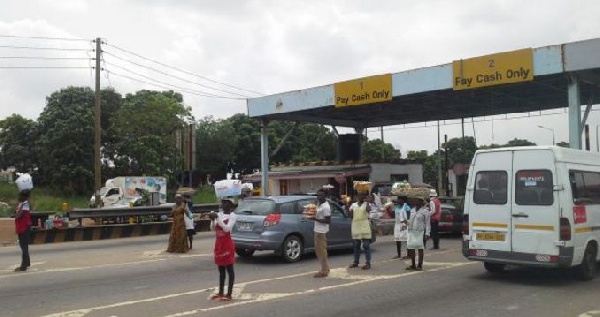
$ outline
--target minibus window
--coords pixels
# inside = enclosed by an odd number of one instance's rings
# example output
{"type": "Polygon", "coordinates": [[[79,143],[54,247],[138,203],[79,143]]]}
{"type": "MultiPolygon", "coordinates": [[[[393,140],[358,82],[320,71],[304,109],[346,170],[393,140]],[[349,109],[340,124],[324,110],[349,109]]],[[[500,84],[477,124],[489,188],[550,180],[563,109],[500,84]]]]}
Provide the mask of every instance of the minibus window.
{"type": "Polygon", "coordinates": [[[521,170],[516,173],[515,178],[515,202],[519,205],[552,205],[554,201],[553,188],[552,172],[548,170],[521,170]]]}
{"type": "Polygon", "coordinates": [[[600,173],[596,172],[575,171],[571,170],[569,174],[573,199],[574,204],[583,205],[600,204],[600,173]]]}
{"type": "Polygon", "coordinates": [[[504,171],[481,171],[476,174],[475,183],[475,188],[473,198],[474,203],[479,204],[496,204],[503,205],[507,203],[507,173],[504,171]]]}

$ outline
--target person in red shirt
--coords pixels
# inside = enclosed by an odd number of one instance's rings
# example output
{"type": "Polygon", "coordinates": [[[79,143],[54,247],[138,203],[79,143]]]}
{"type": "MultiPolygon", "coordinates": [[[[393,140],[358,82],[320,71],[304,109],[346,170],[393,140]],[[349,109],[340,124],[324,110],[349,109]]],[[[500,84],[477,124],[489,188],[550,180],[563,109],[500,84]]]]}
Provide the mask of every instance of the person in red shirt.
{"type": "Polygon", "coordinates": [[[433,247],[430,249],[439,249],[439,233],[438,228],[439,222],[441,215],[441,204],[437,196],[438,196],[435,189],[430,189],[430,201],[429,205],[430,213],[431,237],[433,241],[433,247]]]}
{"type": "Polygon", "coordinates": [[[16,271],[26,271],[30,266],[30,258],[28,248],[30,241],[30,236],[31,218],[30,214],[32,209],[29,202],[30,190],[24,190],[19,193],[19,203],[14,213],[15,220],[16,234],[17,232],[20,247],[22,251],[22,258],[21,265],[14,270],[16,271]]]}

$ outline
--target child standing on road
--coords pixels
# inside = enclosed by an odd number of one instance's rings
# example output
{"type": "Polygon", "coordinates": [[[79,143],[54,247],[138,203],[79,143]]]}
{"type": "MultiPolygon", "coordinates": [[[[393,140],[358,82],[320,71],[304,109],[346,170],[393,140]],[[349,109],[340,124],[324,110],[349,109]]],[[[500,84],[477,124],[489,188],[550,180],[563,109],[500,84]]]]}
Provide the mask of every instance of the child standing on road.
{"type": "Polygon", "coordinates": [[[211,296],[211,300],[232,301],[232,294],[235,276],[234,271],[235,247],[230,233],[236,221],[235,214],[233,213],[234,205],[232,198],[221,198],[221,211],[217,214],[213,213],[209,214],[211,220],[211,230],[214,230],[216,235],[214,251],[214,257],[215,263],[218,267],[219,271],[219,289],[218,293],[211,296]],[[226,295],[224,293],[224,287],[226,276],[226,271],[229,278],[228,291],[226,295]]]}
{"type": "Polygon", "coordinates": [[[189,193],[187,193],[183,195],[187,205],[188,209],[185,214],[184,217],[185,225],[187,233],[189,244],[189,248],[192,249],[193,237],[196,233],[194,224],[193,213],[193,204],[191,196],[189,193]]]}

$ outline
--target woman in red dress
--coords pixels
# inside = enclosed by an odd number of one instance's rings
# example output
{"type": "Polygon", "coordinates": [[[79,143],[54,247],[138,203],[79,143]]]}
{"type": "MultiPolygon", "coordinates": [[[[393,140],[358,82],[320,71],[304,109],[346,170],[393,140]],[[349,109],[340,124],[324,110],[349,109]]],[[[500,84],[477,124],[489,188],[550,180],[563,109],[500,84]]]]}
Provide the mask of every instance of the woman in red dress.
{"type": "Polygon", "coordinates": [[[232,300],[232,293],[235,276],[234,272],[235,248],[231,235],[231,230],[235,224],[234,203],[231,198],[221,198],[221,210],[218,214],[210,213],[211,220],[211,230],[215,231],[216,238],[215,242],[214,253],[215,264],[219,267],[219,292],[210,298],[214,300],[228,301],[232,300]],[[228,290],[225,296],[224,289],[226,271],[229,278],[228,285],[228,290]]]}

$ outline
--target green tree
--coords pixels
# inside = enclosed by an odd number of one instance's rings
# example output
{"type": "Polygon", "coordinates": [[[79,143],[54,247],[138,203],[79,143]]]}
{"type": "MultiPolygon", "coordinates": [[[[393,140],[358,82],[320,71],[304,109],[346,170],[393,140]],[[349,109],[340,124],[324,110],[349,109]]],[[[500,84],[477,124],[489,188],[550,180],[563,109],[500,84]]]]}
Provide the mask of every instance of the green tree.
{"type": "Polygon", "coordinates": [[[112,117],[110,121],[109,133],[117,138],[113,144],[107,145],[106,150],[107,156],[115,161],[115,172],[119,175],[164,175],[173,178],[176,172],[182,171],[182,155],[177,143],[179,134],[186,125],[193,122],[189,108],[184,107],[182,95],[168,90],[163,92],[143,90],[135,93],[126,95],[120,108],[112,117]]]}
{"type": "Polygon", "coordinates": [[[226,169],[228,161],[231,161],[235,154],[236,139],[237,137],[236,132],[231,125],[226,123],[225,120],[216,120],[211,116],[207,116],[198,121],[196,125],[197,171],[202,174],[214,174],[223,173],[226,169]]]}
{"type": "Polygon", "coordinates": [[[31,172],[36,165],[35,160],[34,145],[36,138],[36,122],[25,118],[18,114],[14,114],[0,121],[0,168],[7,168],[13,165],[18,171],[25,172],[31,172]]]}
{"type": "Polygon", "coordinates": [[[336,136],[331,130],[322,125],[311,123],[300,123],[279,121],[281,122],[273,122],[270,126],[270,133],[269,138],[271,154],[288,132],[290,132],[287,138],[281,147],[272,158],[273,163],[302,162],[329,160],[334,160],[336,156],[336,136]]]}
{"type": "Polygon", "coordinates": [[[448,167],[455,163],[459,163],[470,164],[477,148],[474,137],[466,136],[468,137],[454,138],[449,140],[446,145],[444,149],[448,151],[448,167]]]}
{"type": "Polygon", "coordinates": [[[234,154],[230,157],[224,157],[228,163],[229,167],[233,168],[236,172],[244,173],[248,173],[256,168],[260,168],[261,164],[261,160],[260,125],[259,121],[251,118],[244,114],[235,114],[222,122],[230,127],[229,128],[234,130],[236,135],[234,143],[234,154]]]}
{"type": "Polygon", "coordinates": [[[400,150],[395,149],[393,145],[389,143],[385,143],[380,139],[374,139],[363,142],[362,147],[362,159],[368,161],[390,161],[402,158],[400,150]]]}
{"type": "Polygon", "coordinates": [[[437,151],[430,155],[429,156],[427,150],[421,150],[419,151],[409,151],[407,154],[407,159],[414,160],[423,164],[423,182],[427,183],[433,186],[437,186],[438,178],[438,164],[439,160],[437,151]]]}
{"type": "Polygon", "coordinates": [[[38,159],[39,173],[43,182],[66,193],[75,193],[79,194],[91,192],[93,188],[94,126],[93,106],[94,102],[94,92],[88,87],[69,87],[53,93],[48,97],[46,106],[38,120],[40,134],[36,144],[36,150],[39,154],[38,159]]]}
{"type": "Polygon", "coordinates": [[[526,146],[534,146],[537,144],[524,139],[519,139],[515,138],[515,139],[509,141],[505,146],[506,147],[526,146]]]}

